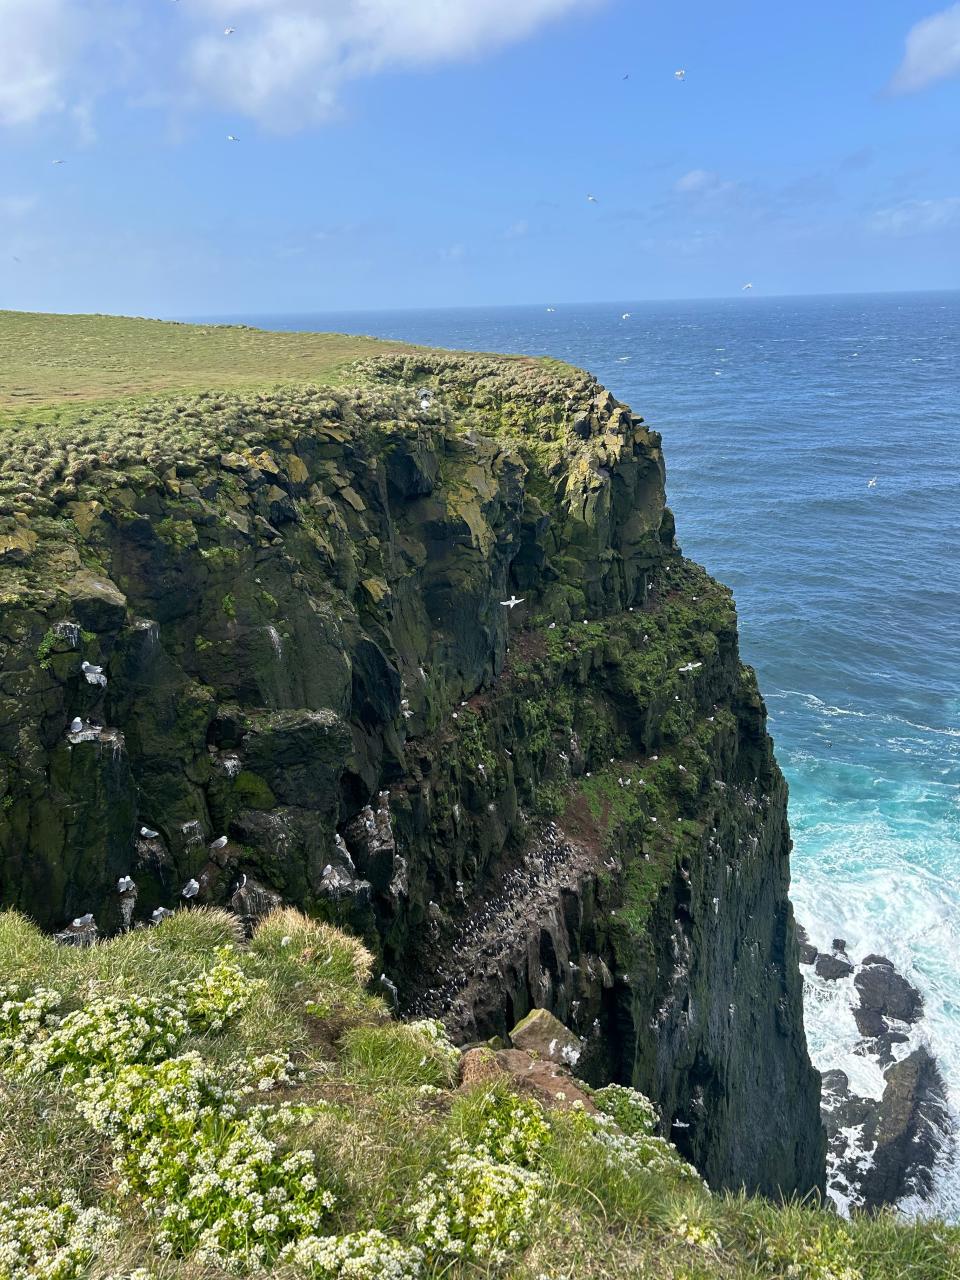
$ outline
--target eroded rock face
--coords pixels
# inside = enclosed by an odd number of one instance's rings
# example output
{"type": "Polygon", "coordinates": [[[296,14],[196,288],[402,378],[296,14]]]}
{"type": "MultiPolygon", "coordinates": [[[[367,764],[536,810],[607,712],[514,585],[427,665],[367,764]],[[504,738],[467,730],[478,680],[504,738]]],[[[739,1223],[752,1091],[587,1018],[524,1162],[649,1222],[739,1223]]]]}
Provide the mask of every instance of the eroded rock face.
{"type": "Polygon", "coordinates": [[[818,1078],[806,1057],[789,878],[786,788],[774,759],[754,674],[740,663],[730,594],[680,555],[666,505],[660,437],[586,375],[530,361],[420,355],[379,360],[357,371],[359,391],[202,398],[144,407],[146,429],[97,418],[87,432],[103,435],[82,466],[52,475],[42,492],[4,497],[0,519],[25,520],[36,539],[14,550],[0,607],[0,902],[26,910],[51,929],[91,909],[106,929],[122,927],[115,885],[124,874],[136,880],[135,924],[182,903],[182,886],[196,881],[195,903],[231,903],[249,921],[275,896],[352,925],[376,947],[403,1009],[438,1012],[464,1040],[505,1033],[534,1006],[551,1010],[586,1043],[579,1067],[593,1079],[634,1083],[659,1103],[667,1127],[712,1184],[789,1193],[823,1185],[818,1078]],[[90,683],[82,663],[101,669],[107,683],[90,683]]]}

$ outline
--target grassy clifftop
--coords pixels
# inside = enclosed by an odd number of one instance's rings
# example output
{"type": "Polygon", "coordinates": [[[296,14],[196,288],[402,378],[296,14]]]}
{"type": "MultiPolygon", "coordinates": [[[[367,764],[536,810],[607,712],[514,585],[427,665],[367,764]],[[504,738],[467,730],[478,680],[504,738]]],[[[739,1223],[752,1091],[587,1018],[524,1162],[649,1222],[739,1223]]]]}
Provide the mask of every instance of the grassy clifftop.
{"type": "Polygon", "coordinates": [[[3,1280],[287,1274],[329,1280],[424,1280],[428,1277],[587,1280],[641,1276],[660,1279],[945,1280],[960,1269],[960,1230],[932,1223],[907,1227],[886,1216],[844,1222],[828,1211],[713,1194],[667,1142],[654,1136],[655,1111],[641,1095],[615,1086],[549,1109],[505,1077],[459,1086],[460,1056],[434,1022],[398,1024],[369,992],[370,956],[354,938],[287,909],[264,920],[248,945],[239,941],[232,918],[216,910],[180,911],[159,925],[87,948],[60,948],[17,914],[0,915],[0,1270],[3,1280]]]}
{"type": "Polygon", "coordinates": [[[204,389],[239,389],[276,381],[335,381],[344,367],[361,358],[399,350],[401,345],[348,335],[263,332],[243,326],[180,324],[144,319],[98,315],[61,315],[0,311],[0,418],[71,404],[116,400],[145,394],[204,389]]]}

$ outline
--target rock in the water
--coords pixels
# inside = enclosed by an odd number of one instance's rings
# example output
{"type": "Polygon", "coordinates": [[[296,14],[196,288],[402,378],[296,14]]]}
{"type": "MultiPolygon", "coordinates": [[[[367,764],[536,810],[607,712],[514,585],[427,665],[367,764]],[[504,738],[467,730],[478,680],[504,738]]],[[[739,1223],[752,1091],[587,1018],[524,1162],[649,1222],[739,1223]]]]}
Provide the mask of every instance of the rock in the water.
{"type": "Polygon", "coordinates": [[[822,953],[816,958],[815,970],[818,976],[827,980],[836,980],[848,976],[854,972],[854,965],[842,955],[822,953]]]}
{"type": "Polygon", "coordinates": [[[867,1207],[891,1204],[909,1194],[926,1197],[932,1189],[932,1168],[936,1157],[951,1131],[943,1080],[935,1060],[926,1048],[920,1047],[885,1071],[886,1086],[880,1103],[876,1150],[872,1164],[863,1177],[862,1191],[867,1207]]]}
{"type": "MultiPolygon", "coordinates": [[[[920,1017],[923,1004],[921,993],[895,969],[891,961],[882,956],[870,955],[864,960],[863,967],[857,972],[854,982],[860,997],[860,1010],[869,1015],[875,1015],[870,1025],[875,1023],[876,1016],[912,1023],[920,1017]]],[[[861,1028],[861,1034],[871,1034],[865,1031],[861,1028]]],[[[873,1034],[880,1034],[885,1027],[873,1034]]],[[[858,1028],[862,1020],[858,1017],[858,1028]]]]}
{"type": "Polygon", "coordinates": [[[579,1059],[583,1048],[581,1039],[546,1009],[534,1009],[514,1027],[510,1034],[510,1039],[514,1048],[537,1054],[542,1059],[572,1067],[579,1059]]]}
{"type": "Polygon", "coordinates": [[[796,927],[797,931],[798,946],[800,963],[805,964],[813,964],[816,960],[819,954],[816,947],[810,942],[809,937],[804,928],[799,923],[796,927]]]}

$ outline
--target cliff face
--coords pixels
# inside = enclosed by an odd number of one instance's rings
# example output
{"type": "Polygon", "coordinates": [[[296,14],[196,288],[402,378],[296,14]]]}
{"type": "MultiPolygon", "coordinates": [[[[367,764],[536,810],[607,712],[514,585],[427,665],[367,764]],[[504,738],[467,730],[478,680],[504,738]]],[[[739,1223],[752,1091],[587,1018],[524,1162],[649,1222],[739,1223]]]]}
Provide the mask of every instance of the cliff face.
{"type": "MultiPolygon", "coordinates": [[[[20,907],[51,930],[92,911],[101,931],[148,918],[156,908],[174,908],[192,879],[197,902],[228,903],[249,917],[280,897],[361,929],[381,952],[402,1008],[438,1012],[463,1040],[504,1031],[532,1006],[546,1006],[590,1039],[583,1074],[637,1085],[660,1103],[667,1132],[714,1186],[809,1191],[823,1183],[819,1082],[804,1045],[796,938],[788,895],[786,789],[765,730],[765,712],[751,671],[740,664],[731,596],[675,548],[657,434],[584,375],[538,362],[413,355],[375,361],[356,369],[358,391],[199,398],[91,413],[66,435],[51,431],[30,466],[0,472],[0,905],[20,907]]],[[[27,464],[40,427],[10,433],[27,464]]]]}

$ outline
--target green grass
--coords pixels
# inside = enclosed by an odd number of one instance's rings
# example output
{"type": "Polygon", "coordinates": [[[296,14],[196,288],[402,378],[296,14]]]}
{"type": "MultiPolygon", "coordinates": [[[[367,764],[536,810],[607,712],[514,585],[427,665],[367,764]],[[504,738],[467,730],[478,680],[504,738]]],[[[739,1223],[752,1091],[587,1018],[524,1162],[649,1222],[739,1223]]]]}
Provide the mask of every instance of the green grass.
{"type": "Polygon", "coordinates": [[[268,332],[241,326],[184,324],[104,315],[61,315],[0,311],[0,420],[5,415],[25,415],[42,408],[89,402],[117,401],[156,393],[248,389],[278,382],[337,383],[348,366],[361,358],[410,350],[401,344],[348,335],[268,332]]]}
{"type": "MultiPolygon", "coordinates": [[[[29,1187],[44,1204],[70,1191],[79,1209],[101,1209],[114,1224],[68,1260],[32,1266],[22,1261],[23,1251],[39,1247],[35,1233],[21,1236],[12,1263],[2,1250],[12,1211],[0,1223],[1,1280],[103,1280],[139,1269],[163,1280],[250,1274],[376,1280],[393,1273],[405,1280],[628,1280],[951,1280],[960,1274],[960,1229],[933,1222],[907,1224],[888,1213],[847,1222],[813,1204],[776,1205],[753,1197],[712,1195],[666,1142],[651,1133],[651,1109],[625,1090],[594,1095],[608,1115],[601,1142],[596,1121],[576,1110],[546,1113],[503,1082],[456,1089],[456,1053],[431,1026],[399,1025],[368,992],[371,958],[357,940],[290,910],[276,913],[244,944],[223,912],[183,910],[160,925],[84,949],[59,948],[18,914],[0,914],[0,974],[23,995],[41,986],[62,995],[61,1016],[110,1007],[121,1020],[129,1002],[147,997],[189,1010],[199,987],[213,993],[234,978],[248,999],[219,1028],[186,1022],[178,1042],[162,1048],[159,1066],[136,1066],[119,1125],[140,1113],[157,1134],[151,1140],[171,1188],[205,1151],[225,1153],[262,1130],[273,1145],[273,1162],[256,1175],[270,1185],[290,1155],[306,1157],[331,1198],[319,1232],[344,1250],[377,1246],[369,1266],[349,1271],[272,1262],[281,1241],[259,1263],[245,1252],[263,1226],[237,1234],[230,1267],[196,1251],[193,1222],[177,1222],[178,1240],[167,1257],[155,1245],[167,1205],[162,1191],[150,1217],[136,1175],[137,1127],[115,1140],[90,1099],[113,1076],[84,1078],[82,1045],[63,1072],[37,1069],[49,1040],[65,1033],[51,1026],[32,1034],[33,1050],[0,1051],[0,1201],[11,1201],[29,1187]],[[181,1061],[226,1090],[268,1071],[278,1084],[240,1095],[235,1119],[215,1100],[183,1130],[165,1106],[151,1113],[143,1084],[181,1061]],[[436,1247],[435,1217],[457,1209],[468,1213],[457,1225],[464,1253],[436,1247]],[[411,1269],[387,1273],[383,1250],[406,1257],[411,1269]],[[519,1216],[514,1197],[525,1186],[531,1191],[519,1216]],[[220,979],[212,986],[203,979],[219,964],[220,979]],[[293,1103],[282,1126],[270,1120],[293,1103]],[[424,1196],[434,1205],[424,1220],[424,1196]]],[[[206,1206],[213,1221],[220,1202],[182,1186],[174,1205],[206,1206]]],[[[9,1031],[9,1008],[0,996],[0,1046],[9,1031]]]]}

